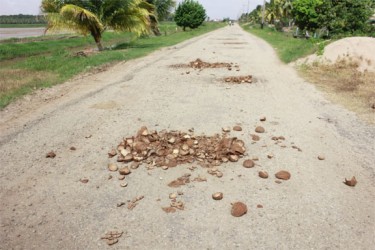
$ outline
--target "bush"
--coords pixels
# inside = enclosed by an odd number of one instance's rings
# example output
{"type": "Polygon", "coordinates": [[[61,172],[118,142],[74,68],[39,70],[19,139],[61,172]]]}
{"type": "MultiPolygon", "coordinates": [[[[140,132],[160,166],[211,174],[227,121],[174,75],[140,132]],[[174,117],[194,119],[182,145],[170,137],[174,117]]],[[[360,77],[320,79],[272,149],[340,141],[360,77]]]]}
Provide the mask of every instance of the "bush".
{"type": "Polygon", "coordinates": [[[183,2],[179,4],[176,10],[174,19],[177,25],[183,28],[184,32],[187,26],[188,27],[192,29],[194,29],[198,27],[203,23],[206,18],[206,12],[203,6],[199,3],[193,0],[184,0],[183,2]]]}

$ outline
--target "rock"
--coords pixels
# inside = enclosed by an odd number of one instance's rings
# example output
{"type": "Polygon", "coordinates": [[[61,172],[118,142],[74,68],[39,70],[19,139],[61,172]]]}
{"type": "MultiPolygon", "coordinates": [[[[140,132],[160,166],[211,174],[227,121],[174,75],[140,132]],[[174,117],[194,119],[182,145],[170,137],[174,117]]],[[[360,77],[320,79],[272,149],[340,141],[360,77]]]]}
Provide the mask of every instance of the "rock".
{"type": "Polygon", "coordinates": [[[287,171],[282,170],[282,171],[277,172],[275,175],[276,178],[284,180],[289,180],[291,176],[291,174],[287,171]]]}
{"type": "Polygon", "coordinates": [[[255,132],[260,133],[264,133],[265,131],[265,129],[261,126],[259,126],[255,128],[255,132]]]}
{"type": "Polygon", "coordinates": [[[345,184],[352,187],[356,186],[357,182],[356,178],[355,177],[354,175],[352,178],[353,179],[347,180],[345,177],[345,181],[344,184],[345,184]]]}
{"type": "Polygon", "coordinates": [[[243,167],[247,168],[251,168],[255,166],[255,164],[253,160],[248,159],[243,162],[243,167]]]}
{"type": "Polygon", "coordinates": [[[236,202],[232,204],[232,207],[231,212],[232,216],[236,217],[240,217],[247,213],[247,207],[244,203],[240,202],[236,202]]]}
{"type": "Polygon", "coordinates": [[[266,171],[260,171],[258,174],[260,178],[267,179],[269,175],[268,174],[266,171]]]}

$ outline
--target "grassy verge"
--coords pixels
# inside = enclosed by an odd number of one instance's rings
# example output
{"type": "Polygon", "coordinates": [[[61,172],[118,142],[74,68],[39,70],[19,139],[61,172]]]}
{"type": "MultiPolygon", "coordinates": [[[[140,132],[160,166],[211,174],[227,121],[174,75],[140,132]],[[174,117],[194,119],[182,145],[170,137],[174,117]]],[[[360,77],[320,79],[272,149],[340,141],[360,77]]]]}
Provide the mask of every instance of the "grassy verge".
{"type": "Polygon", "coordinates": [[[266,27],[263,29],[257,26],[244,25],[243,28],[247,31],[263,39],[269,43],[277,52],[280,58],[283,62],[288,63],[316,52],[323,49],[322,45],[324,44],[322,40],[316,39],[308,39],[294,38],[291,33],[285,33],[276,31],[273,29],[266,27]]]}
{"type": "Polygon", "coordinates": [[[0,43],[0,108],[2,108],[18,97],[31,92],[37,88],[49,87],[61,83],[82,72],[92,70],[96,67],[106,64],[113,63],[123,60],[128,60],[144,56],[162,47],[170,46],[221,27],[223,23],[208,23],[197,29],[183,32],[171,23],[160,24],[160,29],[164,35],[157,37],[152,36],[135,39],[130,33],[122,33],[108,32],[104,33],[103,43],[108,49],[100,53],[95,50],[95,43],[91,37],[71,36],[68,38],[61,36],[55,39],[45,39],[44,37],[23,39],[21,43],[11,40],[0,43]]]}

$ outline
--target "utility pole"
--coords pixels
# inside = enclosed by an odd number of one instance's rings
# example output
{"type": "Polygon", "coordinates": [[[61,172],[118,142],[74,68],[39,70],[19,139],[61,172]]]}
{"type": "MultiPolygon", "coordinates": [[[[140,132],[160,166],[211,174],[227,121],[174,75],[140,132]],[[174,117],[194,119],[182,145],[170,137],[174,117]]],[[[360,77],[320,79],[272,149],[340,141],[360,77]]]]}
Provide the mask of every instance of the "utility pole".
{"type": "Polygon", "coordinates": [[[262,16],[261,29],[265,28],[264,27],[264,23],[265,13],[265,0],[263,0],[262,12],[262,16]]]}

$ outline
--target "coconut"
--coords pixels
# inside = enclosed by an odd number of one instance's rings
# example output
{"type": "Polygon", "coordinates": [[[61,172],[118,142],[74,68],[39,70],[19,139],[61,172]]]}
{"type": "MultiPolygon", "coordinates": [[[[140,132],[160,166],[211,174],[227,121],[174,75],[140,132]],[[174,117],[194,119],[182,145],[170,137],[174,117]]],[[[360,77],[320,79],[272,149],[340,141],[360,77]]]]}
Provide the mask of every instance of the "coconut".
{"type": "Polygon", "coordinates": [[[231,212],[232,216],[236,217],[240,217],[247,213],[247,208],[246,204],[245,204],[241,202],[236,202],[232,204],[232,207],[231,212]]]}
{"type": "Polygon", "coordinates": [[[291,174],[287,171],[284,170],[277,172],[275,175],[276,178],[284,180],[289,180],[291,176],[291,174]]]}

